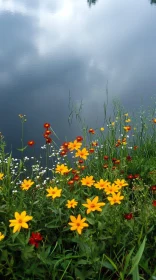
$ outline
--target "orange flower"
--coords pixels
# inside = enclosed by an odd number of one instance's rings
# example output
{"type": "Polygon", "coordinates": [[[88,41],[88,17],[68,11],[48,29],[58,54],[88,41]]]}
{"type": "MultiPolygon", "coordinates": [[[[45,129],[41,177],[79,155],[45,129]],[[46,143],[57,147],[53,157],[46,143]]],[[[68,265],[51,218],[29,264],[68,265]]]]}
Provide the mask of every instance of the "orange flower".
{"type": "Polygon", "coordinates": [[[77,142],[82,142],[83,141],[83,137],[81,136],[77,136],[76,138],[77,142]]]}
{"type": "Polygon", "coordinates": [[[95,141],[93,141],[92,144],[92,146],[98,146],[98,143],[95,141]]]}
{"type": "Polygon", "coordinates": [[[47,130],[50,126],[50,124],[48,123],[44,123],[44,128],[47,128],[47,130]]]}
{"type": "Polygon", "coordinates": [[[124,126],[124,129],[126,132],[131,130],[131,126],[124,126]]]}
{"type": "Polygon", "coordinates": [[[92,148],[90,148],[89,151],[90,153],[94,153],[94,149],[92,148]]]}
{"type": "Polygon", "coordinates": [[[135,151],[138,147],[139,146],[134,146],[133,148],[135,151]]]}
{"type": "Polygon", "coordinates": [[[34,140],[30,140],[30,142],[29,140],[27,144],[30,146],[33,146],[35,144],[34,140]]]}
{"type": "Polygon", "coordinates": [[[91,128],[89,129],[89,133],[94,134],[95,134],[95,130],[91,128]]]}
{"type": "Polygon", "coordinates": [[[103,168],[107,169],[108,167],[108,165],[106,164],[102,166],[104,167],[103,168]]]}
{"type": "Polygon", "coordinates": [[[156,123],[156,118],[154,118],[152,119],[153,123],[156,123]]]}

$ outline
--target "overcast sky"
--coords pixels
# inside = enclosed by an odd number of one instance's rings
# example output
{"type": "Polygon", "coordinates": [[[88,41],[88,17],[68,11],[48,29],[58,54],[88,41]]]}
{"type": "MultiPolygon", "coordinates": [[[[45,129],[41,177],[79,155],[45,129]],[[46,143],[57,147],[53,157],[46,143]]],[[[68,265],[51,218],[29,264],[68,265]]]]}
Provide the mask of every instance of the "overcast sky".
{"type": "Polygon", "coordinates": [[[138,110],[142,102],[145,107],[152,104],[151,98],[156,92],[156,38],[155,34],[156,22],[156,5],[151,5],[149,0],[98,0],[96,4],[89,7],[86,0],[0,0],[0,130],[4,135],[9,148],[11,144],[16,148],[20,146],[20,121],[17,114],[26,114],[28,120],[25,126],[25,143],[33,138],[39,146],[45,143],[42,137],[44,122],[50,122],[53,128],[63,143],[66,135],[70,142],[79,133],[78,126],[74,125],[69,129],[68,118],[69,89],[73,103],[78,104],[83,100],[83,109],[85,118],[88,125],[94,127],[96,120],[102,125],[103,119],[103,104],[106,100],[106,89],[108,85],[109,103],[115,97],[119,98],[124,106],[131,111],[134,107],[138,110]]]}

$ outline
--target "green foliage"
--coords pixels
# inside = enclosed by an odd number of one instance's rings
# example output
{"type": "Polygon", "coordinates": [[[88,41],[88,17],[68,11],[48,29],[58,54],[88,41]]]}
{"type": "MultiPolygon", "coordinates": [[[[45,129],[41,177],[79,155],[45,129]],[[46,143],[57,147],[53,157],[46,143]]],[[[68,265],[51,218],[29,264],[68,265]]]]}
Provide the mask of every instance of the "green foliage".
{"type": "MultiPolygon", "coordinates": [[[[26,279],[35,280],[39,279],[54,280],[72,279],[83,280],[108,280],[117,279],[121,280],[156,279],[156,254],[155,250],[156,242],[156,191],[155,187],[156,181],[156,144],[154,140],[156,136],[155,112],[146,116],[142,114],[137,123],[135,116],[127,116],[121,105],[114,101],[113,117],[108,117],[106,103],[104,107],[104,129],[94,128],[94,134],[89,133],[89,129],[85,124],[80,114],[82,110],[82,102],[79,109],[70,107],[69,124],[72,125],[72,119],[76,114],[76,118],[82,125],[82,132],[83,140],[81,148],[94,149],[89,154],[84,162],[80,163],[75,150],[72,162],[70,152],[66,151],[64,155],[60,155],[61,150],[56,149],[54,141],[50,144],[46,144],[42,150],[42,159],[46,159],[46,166],[42,166],[44,161],[33,158],[30,169],[27,164],[27,160],[30,166],[30,159],[26,159],[23,154],[27,146],[24,145],[24,136],[23,125],[26,120],[25,116],[20,115],[22,123],[22,159],[18,160],[5,153],[6,144],[2,135],[0,137],[0,277],[5,280],[15,279],[22,280],[26,279]],[[128,184],[120,189],[121,194],[125,198],[112,206],[108,200],[114,194],[107,194],[105,190],[91,186],[83,185],[81,180],[91,175],[96,183],[101,179],[109,181],[112,185],[117,179],[122,180],[128,184]],[[21,213],[26,210],[26,215],[34,217],[27,222],[28,228],[22,227],[14,233],[10,220],[15,219],[15,212],[21,213]],[[76,217],[80,214],[89,226],[83,228],[80,234],[69,225],[72,216],[76,217]],[[97,196],[100,202],[106,203],[100,209],[87,214],[85,205],[88,199],[92,201],[97,196]],[[47,197],[49,187],[61,189],[60,195],[53,197],[47,197]],[[65,164],[69,171],[64,174],[56,171],[56,165],[65,164]],[[74,207],[68,208],[67,203],[73,199],[79,203],[74,207]],[[29,186],[25,182],[25,190],[22,186],[25,179],[33,181],[33,185],[29,186]],[[126,131],[125,127],[130,125],[130,130],[126,131]]],[[[53,137],[57,136],[52,129],[53,137]]],[[[17,217],[18,224],[22,223],[17,217]]]]}

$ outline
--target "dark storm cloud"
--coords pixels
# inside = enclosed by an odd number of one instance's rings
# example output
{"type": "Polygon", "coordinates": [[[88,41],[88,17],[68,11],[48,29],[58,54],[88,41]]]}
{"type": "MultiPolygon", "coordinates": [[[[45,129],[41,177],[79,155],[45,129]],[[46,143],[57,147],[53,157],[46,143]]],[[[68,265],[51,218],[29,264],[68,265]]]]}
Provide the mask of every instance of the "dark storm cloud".
{"type": "Polygon", "coordinates": [[[126,107],[130,110],[139,105],[142,96],[145,104],[150,103],[149,96],[153,95],[155,86],[155,66],[154,62],[156,58],[155,49],[156,40],[154,36],[155,32],[155,13],[147,1],[127,2],[121,0],[116,3],[109,1],[104,3],[99,1],[92,9],[88,8],[87,3],[83,0],[78,2],[62,1],[36,1],[32,2],[15,0],[10,5],[10,12],[8,7],[3,10],[0,4],[0,63],[0,86],[1,108],[0,115],[2,120],[0,129],[15,146],[20,143],[20,122],[17,121],[19,113],[27,114],[28,120],[26,124],[25,139],[34,138],[39,143],[43,143],[42,136],[44,122],[50,122],[58,135],[63,141],[65,136],[73,138],[79,131],[75,122],[70,130],[67,119],[70,112],[68,108],[68,95],[70,90],[73,101],[79,104],[83,98],[84,117],[89,126],[95,126],[97,119],[102,126],[103,116],[103,104],[106,99],[106,88],[108,83],[109,103],[114,96],[120,97],[126,107]]]}

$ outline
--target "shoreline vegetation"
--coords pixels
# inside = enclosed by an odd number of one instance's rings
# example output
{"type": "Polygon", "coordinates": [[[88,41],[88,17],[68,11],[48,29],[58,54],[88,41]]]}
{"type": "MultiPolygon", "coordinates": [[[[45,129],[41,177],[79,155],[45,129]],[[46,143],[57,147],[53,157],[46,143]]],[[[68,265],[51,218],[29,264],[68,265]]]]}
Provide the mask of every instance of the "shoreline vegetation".
{"type": "Polygon", "coordinates": [[[74,139],[63,142],[59,148],[56,144],[57,136],[49,122],[43,124],[44,129],[42,155],[38,159],[32,155],[36,143],[32,138],[25,144],[24,137],[24,127],[26,120],[26,115],[19,114],[22,126],[21,149],[21,159],[12,158],[12,153],[6,153],[6,142],[4,137],[0,132],[0,266],[0,275],[2,279],[7,280],[15,279],[22,280],[44,279],[49,280],[96,280],[156,280],[156,161],[156,115],[155,106],[146,117],[143,110],[138,119],[130,112],[125,111],[119,104],[114,103],[113,117],[107,117],[107,105],[104,103],[104,121],[100,127],[87,127],[80,116],[81,110],[81,104],[78,112],[73,108],[70,113],[68,120],[70,126],[74,113],[81,126],[82,135],[75,135],[74,139]],[[31,159],[25,155],[28,149],[33,150],[31,159]],[[44,159],[45,166],[41,165],[44,159]]]}

